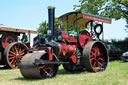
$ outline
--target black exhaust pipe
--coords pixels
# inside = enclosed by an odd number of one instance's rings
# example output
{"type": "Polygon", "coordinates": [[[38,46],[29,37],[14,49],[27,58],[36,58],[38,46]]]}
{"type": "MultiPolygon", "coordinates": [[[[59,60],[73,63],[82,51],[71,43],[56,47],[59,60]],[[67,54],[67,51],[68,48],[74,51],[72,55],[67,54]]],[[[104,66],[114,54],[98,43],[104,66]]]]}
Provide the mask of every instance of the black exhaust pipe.
{"type": "Polygon", "coordinates": [[[49,6],[48,9],[48,21],[49,19],[48,23],[49,21],[48,28],[49,26],[48,30],[51,35],[51,40],[55,39],[54,38],[54,24],[55,12],[55,7],[49,6]]]}

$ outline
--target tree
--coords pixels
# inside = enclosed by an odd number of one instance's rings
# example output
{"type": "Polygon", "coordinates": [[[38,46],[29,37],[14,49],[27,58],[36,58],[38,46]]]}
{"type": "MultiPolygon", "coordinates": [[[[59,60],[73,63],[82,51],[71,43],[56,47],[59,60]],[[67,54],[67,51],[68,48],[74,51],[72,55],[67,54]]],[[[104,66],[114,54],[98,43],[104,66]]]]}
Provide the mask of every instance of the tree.
{"type": "MultiPolygon", "coordinates": [[[[126,26],[128,29],[128,17],[126,20],[127,25],[126,26]]],[[[127,13],[128,11],[128,6],[127,8],[127,13]]]]}
{"type": "Polygon", "coordinates": [[[39,24],[39,28],[37,28],[38,33],[42,35],[47,33],[48,27],[48,23],[49,22],[45,21],[39,24]]]}
{"type": "Polygon", "coordinates": [[[112,40],[113,44],[118,48],[119,48],[124,51],[128,51],[128,47],[127,49],[128,43],[128,38],[123,39],[125,40],[112,40]]]}
{"type": "Polygon", "coordinates": [[[60,25],[58,17],[55,17],[55,32],[59,27],[60,25]]]}
{"type": "MultiPolygon", "coordinates": [[[[38,33],[42,35],[47,33],[48,27],[48,22],[46,21],[44,21],[39,24],[39,28],[37,28],[37,31],[40,32],[38,33]]],[[[58,17],[56,17],[55,20],[55,32],[57,30],[60,24],[59,25],[58,17]]]]}
{"type": "Polygon", "coordinates": [[[74,5],[74,9],[77,11],[80,11],[93,14],[102,16],[112,18],[116,20],[123,18],[126,20],[128,19],[128,0],[79,0],[80,4],[78,5],[74,5]]]}

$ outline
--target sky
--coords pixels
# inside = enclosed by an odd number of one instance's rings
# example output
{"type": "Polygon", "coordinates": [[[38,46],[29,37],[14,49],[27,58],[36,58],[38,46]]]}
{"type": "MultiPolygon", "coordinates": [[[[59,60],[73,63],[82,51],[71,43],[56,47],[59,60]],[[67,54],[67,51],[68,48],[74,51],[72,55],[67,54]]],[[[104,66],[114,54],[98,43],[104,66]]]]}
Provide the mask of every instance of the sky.
{"type": "MultiPolygon", "coordinates": [[[[0,24],[3,24],[4,26],[20,28],[26,29],[35,30],[39,27],[39,23],[48,19],[48,14],[47,7],[50,6],[55,6],[56,8],[55,16],[58,17],[64,14],[65,13],[72,11],[74,11],[73,9],[73,5],[79,4],[78,0],[1,0],[0,5],[0,24]]],[[[112,24],[104,24],[104,38],[107,39],[115,39],[120,40],[126,39],[124,38],[128,36],[128,34],[124,31],[126,23],[125,20],[122,19],[117,21],[113,20],[112,19],[112,24]]]]}

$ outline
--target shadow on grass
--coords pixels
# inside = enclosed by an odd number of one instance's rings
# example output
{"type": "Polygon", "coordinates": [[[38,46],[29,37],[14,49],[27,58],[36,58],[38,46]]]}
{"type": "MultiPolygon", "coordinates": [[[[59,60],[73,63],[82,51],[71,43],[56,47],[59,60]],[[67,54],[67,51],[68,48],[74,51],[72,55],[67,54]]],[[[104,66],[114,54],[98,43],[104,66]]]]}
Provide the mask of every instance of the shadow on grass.
{"type": "Polygon", "coordinates": [[[40,79],[29,79],[22,77],[18,77],[20,78],[15,78],[14,80],[26,81],[33,81],[42,80],[40,79]]]}
{"type": "MultiPolygon", "coordinates": [[[[62,69],[58,70],[58,71],[56,75],[62,75],[75,74],[79,74],[84,71],[74,71],[70,72],[63,70],[65,69],[62,69]]],[[[20,78],[15,78],[14,80],[27,81],[38,81],[43,79],[29,79],[22,77],[18,77],[20,78]]],[[[48,79],[52,79],[54,77],[50,78],[45,78],[48,79]]],[[[43,80],[45,80],[44,78],[43,80]]]]}
{"type": "Polygon", "coordinates": [[[84,70],[82,71],[67,71],[63,69],[60,69],[57,74],[57,75],[61,75],[65,74],[63,75],[74,74],[79,74],[83,72],[88,72],[84,70]]]}

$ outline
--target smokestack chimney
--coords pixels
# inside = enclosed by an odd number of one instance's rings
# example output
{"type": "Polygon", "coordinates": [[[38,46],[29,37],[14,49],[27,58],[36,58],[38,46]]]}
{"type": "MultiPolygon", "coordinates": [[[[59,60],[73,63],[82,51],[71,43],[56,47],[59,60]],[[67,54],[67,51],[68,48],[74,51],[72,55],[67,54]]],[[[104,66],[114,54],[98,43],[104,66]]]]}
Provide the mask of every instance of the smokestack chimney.
{"type": "Polygon", "coordinates": [[[49,19],[48,23],[49,22],[48,26],[50,31],[51,31],[51,37],[53,40],[54,32],[54,24],[55,12],[55,7],[51,6],[48,6],[48,21],[49,19]]]}

